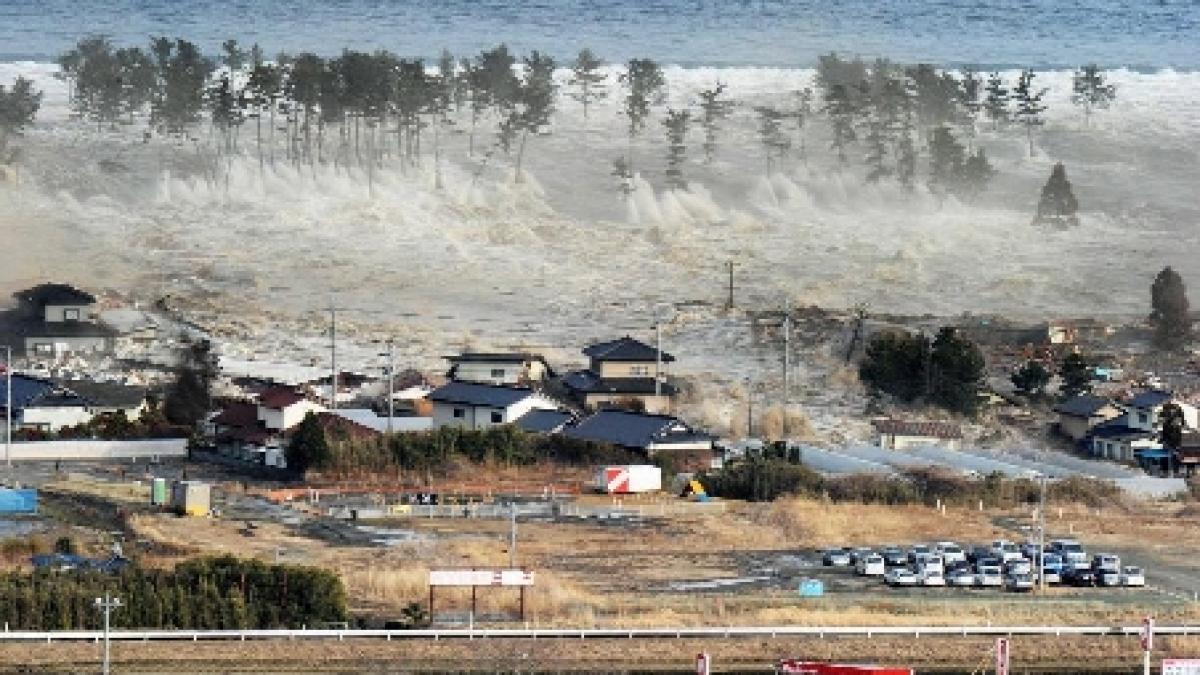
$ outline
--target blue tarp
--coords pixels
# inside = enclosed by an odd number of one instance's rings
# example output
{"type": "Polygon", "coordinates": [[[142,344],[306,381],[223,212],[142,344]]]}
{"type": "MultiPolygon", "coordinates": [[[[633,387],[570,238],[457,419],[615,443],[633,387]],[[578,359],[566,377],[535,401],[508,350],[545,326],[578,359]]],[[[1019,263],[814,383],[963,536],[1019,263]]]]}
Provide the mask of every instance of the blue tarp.
{"type": "Polygon", "coordinates": [[[1148,448],[1135,451],[1137,456],[1142,459],[1167,459],[1171,454],[1168,450],[1161,448],[1148,448]]]}
{"type": "Polygon", "coordinates": [[[17,490],[5,488],[0,488],[0,513],[36,513],[38,502],[36,489],[25,489],[17,490]]]}

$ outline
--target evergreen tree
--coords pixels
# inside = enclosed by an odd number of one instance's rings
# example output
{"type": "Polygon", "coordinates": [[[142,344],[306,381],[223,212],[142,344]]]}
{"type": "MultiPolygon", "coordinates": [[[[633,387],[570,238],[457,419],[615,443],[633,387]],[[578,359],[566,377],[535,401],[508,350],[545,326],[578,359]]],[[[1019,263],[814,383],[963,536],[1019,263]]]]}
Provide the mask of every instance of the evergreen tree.
{"type": "Polygon", "coordinates": [[[1022,72],[1012,93],[1016,106],[1014,113],[1015,118],[1026,128],[1030,156],[1033,156],[1033,129],[1044,124],[1043,114],[1048,107],[1043,103],[1043,99],[1048,90],[1044,88],[1035,91],[1033,85],[1036,75],[1032,70],[1027,69],[1022,72]]]}
{"type": "Polygon", "coordinates": [[[970,152],[976,133],[976,119],[985,104],[981,98],[983,91],[983,81],[977,72],[971,68],[965,68],[958,83],[958,102],[961,113],[959,117],[961,126],[968,140],[968,151],[970,152]]]}
{"type": "Polygon", "coordinates": [[[194,429],[204,418],[211,408],[211,387],[217,373],[217,359],[209,340],[197,340],[186,343],[180,355],[176,370],[176,377],[166,396],[164,404],[164,412],[168,420],[174,424],[187,426],[194,429]]]}
{"type": "Polygon", "coordinates": [[[947,126],[942,125],[935,128],[930,135],[929,145],[930,159],[930,188],[941,194],[958,194],[961,188],[965,161],[965,152],[963,146],[955,139],[953,134],[947,126]]]}
{"type": "Polygon", "coordinates": [[[589,49],[585,48],[580,51],[571,67],[571,74],[568,84],[575,89],[568,94],[582,105],[583,115],[586,124],[591,106],[607,97],[608,93],[606,89],[606,75],[602,70],[604,62],[589,49]]]}
{"type": "Polygon", "coordinates": [[[619,79],[626,92],[623,108],[627,121],[629,148],[627,164],[631,175],[634,171],[633,152],[633,142],[643,129],[652,105],[658,104],[664,98],[665,78],[659,65],[651,59],[633,59],[628,62],[625,72],[621,74],[619,79]]]}
{"type": "Polygon", "coordinates": [[[946,327],[940,330],[933,343],[930,359],[931,372],[929,376],[930,388],[928,395],[931,402],[953,412],[974,416],[978,409],[980,388],[984,375],[984,358],[976,345],[960,335],[954,328],[946,327]]]}
{"type": "Polygon", "coordinates": [[[666,117],[663,121],[667,138],[667,158],[665,174],[667,179],[668,186],[674,189],[686,189],[686,182],[683,173],[683,164],[685,160],[686,146],[686,135],[690,126],[691,114],[688,110],[668,109],[666,117]]]}
{"type": "Polygon", "coordinates": [[[522,179],[522,166],[527,140],[530,133],[539,133],[549,124],[555,108],[556,96],[556,86],[553,80],[555,65],[553,58],[534,50],[524,61],[524,67],[507,124],[511,127],[515,127],[520,133],[520,143],[516,163],[516,179],[519,183],[522,179]]]}
{"type": "Polygon", "coordinates": [[[1183,445],[1183,438],[1186,427],[1186,418],[1183,410],[1177,403],[1169,402],[1164,405],[1159,415],[1159,420],[1161,425],[1160,440],[1164,447],[1171,450],[1177,450],[1183,445]]]}
{"type": "Polygon", "coordinates": [[[878,333],[866,344],[864,358],[859,367],[860,379],[873,390],[882,391],[906,402],[915,401],[926,393],[927,372],[926,367],[929,357],[930,343],[923,335],[894,331],[878,333]]]}
{"type": "Polygon", "coordinates": [[[42,92],[35,90],[32,81],[19,76],[9,88],[0,83],[0,165],[14,165],[19,156],[17,149],[11,146],[11,140],[20,136],[25,128],[32,124],[41,105],[42,92]]]}
{"type": "Polygon", "coordinates": [[[627,198],[633,193],[633,176],[632,171],[625,156],[618,156],[613,160],[610,174],[617,179],[617,188],[623,197],[627,198]]]}
{"type": "Polygon", "coordinates": [[[797,145],[801,157],[807,162],[805,135],[805,128],[812,111],[813,93],[810,88],[794,91],[795,105],[790,116],[795,125],[797,136],[797,145]]]}
{"type": "Polygon", "coordinates": [[[782,156],[790,146],[790,142],[783,132],[782,124],[786,117],[785,112],[770,106],[756,106],[755,110],[759,121],[758,129],[760,140],[764,148],[767,174],[771,174],[774,160],[782,156]]]}
{"type": "Polygon", "coordinates": [[[992,122],[993,130],[997,129],[1000,124],[1009,121],[1009,107],[1010,95],[999,72],[992,72],[988,77],[985,89],[985,96],[983,104],[983,111],[992,122]]]}
{"type": "Polygon", "coordinates": [[[720,130],[720,123],[727,118],[732,112],[734,105],[732,101],[723,98],[727,86],[718,82],[713,88],[704,90],[699,93],[701,116],[701,121],[705,134],[703,145],[706,163],[711,163],[715,154],[717,145],[717,136],[720,130]]]}
{"type": "Polygon", "coordinates": [[[1096,109],[1107,108],[1116,97],[1116,89],[1114,85],[1108,83],[1105,73],[1095,64],[1087,64],[1073,74],[1073,90],[1072,101],[1083,108],[1085,115],[1085,126],[1090,126],[1090,119],[1092,112],[1096,109]]]}
{"type": "Polygon", "coordinates": [[[1151,295],[1152,311],[1149,318],[1154,330],[1154,345],[1160,349],[1170,351],[1182,349],[1190,342],[1192,335],[1192,322],[1189,303],[1186,293],[1186,287],[1181,276],[1169,266],[1159,272],[1151,286],[1151,295]]]}
{"type": "Polygon", "coordinates": [[[1072,186],[1066,175],[1065,166],[1060,162],[1055,164],[1048,180],[1042,189],[1034,222],[1044,224],[1071,225],[1078,224],[1077,212],[1078,208],[1078,203],[1073,193],[1072,186]]]}
{"type": "Polygon", "coordinates": [[[310,411],[295,429],[286,451],[286,456],[288,467],[301,472],[324,467],[329,462],[331,453],[330,446],[325,430],[317,416],[310,411]]]}
{"type": "Polygon", "coordinates": [[[858,107],[848,88],[840,83],[831,86],[825,97],[824,113],[829,117],[831,128],[831,146],[837,153],[839,159],[843,164],[847,162],[847,148],[849,144],[856,140],[855,123],[858,112],[858,107]]]}
{"type": "Polygon", "coordinates": [[[1031,398],[1039,398],[1043,395],[1044,391],[1050,380],[1051,374],[1040,361],[1031,360],[1024,363],[1021,368],[1012,373],[1010,380],[1018,392],[1031,398]]]}
{"type": "Polygon", "coordinates": [[[241,48],[236,39],[230,39],[223,42],[221,47],[222,53],[221,60],[222,64],[232,72],[241,71],[246,64],[247,56],[246,51],[241,48]]]}
{"type": "Polygon", "coordinates": [[[959,196],[965,200],[972,200],[985,190],[988,184],[996,173],[982,148],[978,148],[973,154],[968,156],[963,166],[959,183],[959,196]]]}
{"type": "Polygon", "coordinates": [[[1093,368],[1079,352],[1073,352],[1065,356],[1060,366],[1059,375],[1062,381],[1060,390],[1064,400],[1090,392],[1092,387],[1091,383],[1094,378],[1093,368]]]}

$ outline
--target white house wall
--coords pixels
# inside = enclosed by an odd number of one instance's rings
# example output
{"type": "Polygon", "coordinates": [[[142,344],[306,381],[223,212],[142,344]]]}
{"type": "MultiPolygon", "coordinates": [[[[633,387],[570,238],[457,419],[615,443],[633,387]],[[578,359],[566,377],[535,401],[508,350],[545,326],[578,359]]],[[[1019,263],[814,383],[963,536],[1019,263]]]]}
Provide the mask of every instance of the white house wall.
{"type": "Polygon", "coordinates": [[[51,407],[26,407],[21,412],[20,425],[24,427],[34,427],[56,432],[64,427],[74,426],[85,423],[91,420],[92,414],[83,407],[53,406],[51,407]]]}
{"type": "Polygon", "coordinates": [[[68,321],[66,315],[68,311],[77,312],[77,316],[70,321],[93,322],[95,318],[94,310],[92,305],[55,305],[47,304],[44,308],[44,320],[47,322],[64,322],[68,321]]]}

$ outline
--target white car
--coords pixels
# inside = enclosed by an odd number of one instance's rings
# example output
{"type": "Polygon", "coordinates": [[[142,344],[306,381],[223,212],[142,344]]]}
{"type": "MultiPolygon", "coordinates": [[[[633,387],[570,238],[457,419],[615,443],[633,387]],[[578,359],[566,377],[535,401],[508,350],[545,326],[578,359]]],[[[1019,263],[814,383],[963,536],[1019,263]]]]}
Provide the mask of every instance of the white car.
{"type": "Polygon", "coordinates": [[[920,576],[920,582],[922,586],[931,587],[945,587],[947,583],[942,573],[939,569],[926,569],[920,576]]]}
{"type": "Polygon", "coordinates": [[[996,540],[991,543],[991,550],[995,556],[1005,563],[1022,558],[1023,556],[1019,546],[1013,542],[1006,540],[996,540]]]}
{"type": "Polygon", "coordinates": [[[1027,592],[1032,591],[1034,587],[1034,583],[1031,577],[1026,574],[1010,574],[1007,579],[1007,586],[1009,590],[1016,592],[1027,592]]]}
{"type": "Polygon", "coordinates": [[[906,568],[895,568],[886,572],[885,581],[889,586],[915,586],[918,582],[917,576],[910,570],[906,568]]]}
{"type": "Polygon", "coordinates": [[[953,542],[938,542],[935,547],[935,551],[942,557],[945,565],[951,565],[966,562],[966,552],[957,544],[953,542]]]}
{"type": "Polygon", "coordinates": [[[1032,573],[1032,566],[1029,560],[1020,557],[1019,559],[1008,561],[1006,565],[1007,571],[1010,574],[1028,575],[1032,573]]]}
{"type": "Polygon", "coordinates": [[[1087,555],[1080,543],[1076,540],[1072,539],[1056,539],[1051,544],[1051,550],[1063,557],[1064,565],[1064,569],[1086,569],[1090,568],[1090,564],[1087,559],[1087,555]]]}
{"type": "Polygon", "coordinates": [[[945,577],[948,585],[958,587],[973,587],[976,583],[976,575],[969,570],[960,568],[960,569],[953,571],[945,577]]]}
{"type": "Polygon", "coordinates": [[[1121,570],[1121,562],[1118,556],[1111,554],[1099,554],[1094,557],[1092,565],[1094,571],[1098,574],[1106,573],[1110,572],[1119,574],[1121,570]]]}
{"type": "Polygon", "coordinates": [[[1146,584],[1144,573],[1141,567],[1131,566],[1124,567],[1120,576],[1120,582],[1122,586],[1137,587],[1142,587],[1146,584]]]}
{"type": "Polygon", "coordinates": [[[856,571],[859,575],[866,576],[884,576],[886,572],[886,566],[883,556],[876,554],[872,554],[864,557],[860,558],[856,566],[856,571]]]}
{"type": "Polygon", "coordinates": [[[1121,572],[1112,570],[1108,570],[1101,572],[1096,572],[1095,576],[1097,586],[1113,587],[1122,585],[1121,578],[1121,572]]]}
{"type": "Polygon", "coordinates": [[[1004,582],[1002,571],[1000,567],[996,566],[981,566],[976,576],[976,585],[983,587],[999,587],[1003,586],[1004,582]]]}
{"type": "Polygon", "coordinates": [[[945,570],[945,564],[943,559],[940,555],[931,553],[918,556],[916,564],[916,568],[920,571],[935,571],[940,575],[944,574],[945,570]]]}

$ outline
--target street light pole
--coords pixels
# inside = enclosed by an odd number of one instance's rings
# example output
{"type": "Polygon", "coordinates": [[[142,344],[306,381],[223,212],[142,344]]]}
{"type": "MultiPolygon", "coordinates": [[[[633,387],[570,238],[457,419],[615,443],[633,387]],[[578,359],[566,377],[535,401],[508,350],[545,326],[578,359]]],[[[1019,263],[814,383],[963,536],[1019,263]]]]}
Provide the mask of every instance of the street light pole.
{"type": "Polygon", "coordinates": [[[120,598],[114,598],[106,591],[104,598],[95,597],[95,606],[104,612],[103,645],[103,654],[102,671],[103,675],[109,675],[110,671],[110,619],[112,610],[123,606],[120,598]]]}

